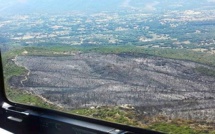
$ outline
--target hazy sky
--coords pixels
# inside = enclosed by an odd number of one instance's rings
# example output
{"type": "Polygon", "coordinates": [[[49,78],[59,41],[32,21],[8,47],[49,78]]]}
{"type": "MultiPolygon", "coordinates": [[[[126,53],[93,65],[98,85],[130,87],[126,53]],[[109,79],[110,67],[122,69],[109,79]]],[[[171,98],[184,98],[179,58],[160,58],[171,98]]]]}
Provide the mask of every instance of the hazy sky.
{"type": "Polygon", "coordinates": [[[201,8],[204,6],[215,6],[215,0],[0,0],[0,14],[7,13],[22,13],[43,12],[51,12],[74,11],[72,10],[79,11],[98,11],[107,10],[128,9],[142,9],[149,12],[158,11],[162,9],[172,9],[179,8],[184,9],[201,8]]]}

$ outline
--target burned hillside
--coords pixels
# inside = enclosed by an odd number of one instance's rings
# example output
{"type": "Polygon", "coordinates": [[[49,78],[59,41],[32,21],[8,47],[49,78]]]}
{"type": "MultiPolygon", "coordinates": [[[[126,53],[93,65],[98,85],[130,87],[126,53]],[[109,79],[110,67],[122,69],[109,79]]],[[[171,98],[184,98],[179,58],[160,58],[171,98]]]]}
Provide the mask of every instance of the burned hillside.
{"type": "Polygon", "coordinates": [[[215,119],[215,77],[205,75],[197,71],[199,67],[207,68],[211,70],[215,70],[214,68],[194,62],[188,61],[170,59],[145,55],[121,54],[109,54],[87,53],[81,53],[71,56],[17,56],[14,62],[19,66],[25,67],[28,72],[25,76],[15,76],[10,79],[10,85],[16,88],[24,90],[38,95],[43,97],[47,100],[56,104],[69,108],[74,109],[86,107],[109,106],[117,106],[127,104],[135,108],[140,114],[147,115],[163,114],[173,118],[178,117],[189,119],[204,119],[212,121],[215,119]]]}

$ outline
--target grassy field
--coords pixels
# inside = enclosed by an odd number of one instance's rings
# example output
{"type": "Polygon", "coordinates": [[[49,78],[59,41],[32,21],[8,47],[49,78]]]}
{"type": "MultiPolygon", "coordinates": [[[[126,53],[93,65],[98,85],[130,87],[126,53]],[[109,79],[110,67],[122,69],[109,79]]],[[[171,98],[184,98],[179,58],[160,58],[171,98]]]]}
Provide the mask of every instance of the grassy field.
{"type": "MultiPolygon", "coordinates": [[[[91,109],[81,109],[75,110],[63,109],[52,104],[46,102],[39,96],[34,95],[30,93],[25,92],[18,89],[14,89],[8,84],[9,79],[13,76],[18,76],[25,75],[26,71],[25,68],[17,66],[12,60],[16,55],[23,55],[23,51],[27,51],[29,55],[57,56],[66,55],[70,55],[71,53],[84,52],[110,53],[118,54],[123,53],[145,54],[152,55],[169,58],[187,60],[205,64],[212,66],[215,66],[215,56],[211,54],[204,53],[191,51],[187,50],[169,49],[146,49],[141,47],[131,46],[113,46],[91,47],[66,47],[56,46],[58,47],[37,48],[29,47],[11,51],[7,52],[3,54],[3,64],[5,79],[5,87],[7,96],[11,101],[23,104],[31,105],[45,108],[58,110],[70,113],[75,114],[106,120],[112,122],[121,123],[129,125],[134,126],[151,129],[168,133],[173,134],[204,134],[208,133],[211,134],[215,134],[215,128],[210,125],[203,123],[203,127],[199,127],[199,124],[194,122],[190,123],[190,121],[180,120],[169,121],[164,117],[156,117],[148,119],[145,118],[141,120],[152,120],[147,123],[140,120],[136,115],[135,111],[130,110],[130,111],[120,109],[119,107],[103,107],[91,109]]],[[[206,68],[197,68],[197,71],[204,73],[206,75],[215,76],[213,71],[209,70],[206,68]]]]}

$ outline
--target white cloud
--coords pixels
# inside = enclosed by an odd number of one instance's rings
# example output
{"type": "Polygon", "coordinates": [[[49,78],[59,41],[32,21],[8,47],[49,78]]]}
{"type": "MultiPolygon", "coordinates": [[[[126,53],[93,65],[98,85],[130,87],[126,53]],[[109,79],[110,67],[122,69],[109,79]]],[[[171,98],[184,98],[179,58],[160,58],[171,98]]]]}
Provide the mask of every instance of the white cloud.
{"type": "Polygon", "coordinates": [[[124,8],[125,8],[135,9],[136,8],[130,5],[132,4],[129,4],[133,1],[131,0],[124,0],[122,4],[120,6],[124,8]]]}
{"type": "Polygon", "coordinates": [[[130,7],[130,4],[131,0],[124,0],[122,4],[120,5],[123,7],[130,7]]]}
{"type": "Polygon", "coordinates": [[[150,11],[155,11],[156,10],[156,6],[160,3],[156,1],[154,2],[145,4],[144,9],[150,11]]]}

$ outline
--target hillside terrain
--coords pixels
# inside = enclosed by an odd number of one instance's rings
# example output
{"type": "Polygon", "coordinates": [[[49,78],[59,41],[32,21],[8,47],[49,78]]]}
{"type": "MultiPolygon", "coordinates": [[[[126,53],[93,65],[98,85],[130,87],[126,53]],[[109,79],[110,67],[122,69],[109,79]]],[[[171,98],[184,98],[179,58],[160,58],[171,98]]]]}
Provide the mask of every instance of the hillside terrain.
{"type": "Polygon", "coordinates": [[[29,72],[24,76],[13,76],[10,80],[10,85],[16,88],[24,90],[43,97],[47,100],[59,106],[71,109],[86,108],[104,106],[126,106],[136,110],[139,113],[143,115],[152,116],[160,114],[162,115],[166,115],[170,118],[181,118],[185,119],[214,121],[215,117],[214,111],[215,105],[214,100],[215,88],[215,77],[203,73],[198,70],[205,69],[214,71],[215,68],[201,64],[189,61],[169,59],[141,54],[124,53],[116,54],[82,53],[78,53],[68,56],[17,56],[14,60],[15,64],[24,67],[29,72]]]}

